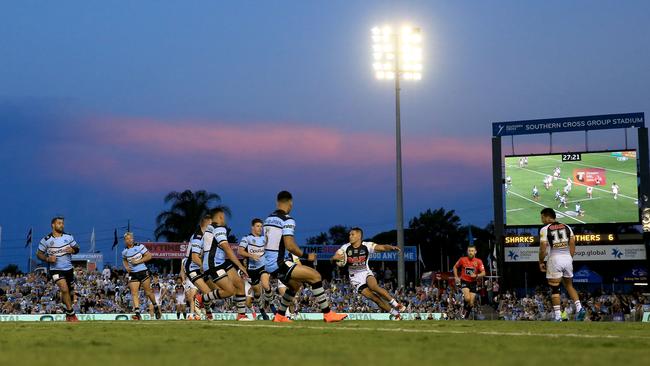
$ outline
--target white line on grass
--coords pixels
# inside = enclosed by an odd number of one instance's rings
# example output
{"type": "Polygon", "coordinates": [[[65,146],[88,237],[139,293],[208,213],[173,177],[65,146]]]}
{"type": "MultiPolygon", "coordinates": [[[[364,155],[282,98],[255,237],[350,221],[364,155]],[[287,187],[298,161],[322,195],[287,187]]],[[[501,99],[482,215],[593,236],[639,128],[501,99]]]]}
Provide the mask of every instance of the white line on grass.
{"type": "MultiPolygon", "coordinates": [[[[521,198],[538,205],[543,207],[546,208],[546,206],[536,201],[532,200],[517,193],[511,190],[510,189],[509,193],[513,194],[521,198]]],[[[583,224],[585,224],[585,222],[576,218],[571,216],[565,215],[567,217],[579,222],[583,224]]]]}
{"type": "MultiPolygon", "coordinates": [[[[608,170],[615,172],[622,173],[620,174],[625,174],[637,176],[637,173],[634,173],[622,171],[614,169],[610,169],[602,167],[594,166],[580,163],[576,162],[562,162],[564,164],[572,164],[591,168],[595,168],[599,169],[608,170]]],[[[553,161],[557,162],[561,162],[562,161],[559,159],[555,159],[546,157],[544,159],[553,161]]]]}
{"type": "Polygon", "coordinates": [[[514,212],[518,211],[525,210],[525,208],[516,208],[514,209],[510,209],[506,211],[508,212],[514,212]]]}
{"type": "Polygon", "coordinates": [[[474,331],[450,330],[424,329],[394,328],[353,327],[334,325],[330,327],[326,326],[301,326],[303,325],[282,326],[266,324],[237,324],[217,322],[212,322],[212,325],[226,327],[244,327],[265,328],[294,330],[299,329],[345,331],[370,331],[393,332],[416,333],[453,334],[467,334],[497,336],[529,336],[536,337],[559,338],[565,337],[570,338],[611,339],[650,339],[650,337],[636,336],[625,337],[616,335],[604,335],[600,334],[596,335],[588,334],[562,333],[543,333],[521,332],[474,331]]]}

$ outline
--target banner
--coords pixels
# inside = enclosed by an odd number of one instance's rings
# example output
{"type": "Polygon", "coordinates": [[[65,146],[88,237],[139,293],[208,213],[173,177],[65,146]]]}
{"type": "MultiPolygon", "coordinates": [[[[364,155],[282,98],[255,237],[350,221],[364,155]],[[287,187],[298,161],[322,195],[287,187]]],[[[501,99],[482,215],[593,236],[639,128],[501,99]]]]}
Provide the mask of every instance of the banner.
{"type": "MultiPolygon", "coordinates": [[[[329,260],[341,246],[337,245],[300,245],[300,248],[308,253],[317,253],[317,260],[329,260]]],[[[398,252],[392,251],[394,252],[383,252],[370,254],[370,261],[397,261],[398,257],[398,252]]],[[[417,261],[417,246],[404,246],[404,255],[405,261],[412,262],[417,261]]]]}
{"type": "Polygon", "coordinates": [[[499,122],[493,123],[493,137],[529,134],[539,134],[557,132],[577,131],[590,130],[641,127],[645,127],[644,113],[628,113],[626,114],[614,114],[574,117],[545,119],[499,122]]]}
{"type": "MultiPolygon", "coordinates": [[[[13,315],[0,314],[0,322],[15,322],[19,321],[44,322],[50,321],[65,322],[65,314],[13,315]]],[[[133,314],[125,313],[120,314],[75,314],[80,321],[130,321],[133,314]]],[[[348,320],[390,320],[390,314],[386,313],[348,313],[348,320]]],[[[427,320],[430,314],[433,320],[438,320],[442,319],[442,313],[402,313],[402,320],[416,320],[418,315],[423,320],[427,320]]],[[[314,321],[323,321],[323,317],[322,313],[300,313],[297,320],[314,321]]],[[[235,321],[237,313],[213,313],[213,320],[218,321],[235,321]]],[[[176,319],[176,313],[163,313],[160,320],[169,321],[184,321],[184,319],[176,319]]],[[[150,315],[145,313],[141,315],[143,320],[153,320],[150,315]]],[[[262,320],[260,315],[256,320],[262,320]]],[[[252,314],[246,314],[250,318],[252,314]]]]}
{"type": "Polygon", "coordinates": [[[143,242],[139,244],[144,245],[151,254],[153,258],[158,259],[180,259],[184,258],[187,248],[188,243],[162,242],[143,242]]]}
{"type": "MultiPolygon", "coordinates": [[[[574,261],[582,261],[633,260],[646,260],[646,250],[644,244],[633,244],[631,245],[598,245],[576,246],[576,251],[574,257],[574,261]]],[[[539,247],[507,247],[505,250],[505,262],[534,262],[538,261],[539,251],[539,247]]]]}

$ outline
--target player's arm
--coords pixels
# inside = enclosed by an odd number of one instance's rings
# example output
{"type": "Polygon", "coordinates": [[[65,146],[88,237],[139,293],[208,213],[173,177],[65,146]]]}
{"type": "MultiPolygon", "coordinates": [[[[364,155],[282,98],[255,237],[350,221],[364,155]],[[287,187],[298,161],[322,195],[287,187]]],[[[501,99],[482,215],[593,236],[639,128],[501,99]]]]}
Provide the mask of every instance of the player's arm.
{"type": "Polygon", "coordinates": [[[185,275],[185,270],[184,266],[181,266],[180,272],[179,275],[182,281],[183,281],[184,283],[187,278],[186,273],[185,275]]]}
{"type": "Polygon", "coordinates": [[[75,254],[79,253],[80,249],[79,246],[74,238],[71,236],[72,241],[71,242],[68,248],[66,248],[66,252],[69,254],[75,254]]]}
{"type": "Polygon", "coordinates": [[[191,257],[192,262],[196,264],[201,268],[203,268],[202,263],[202,259],[198,253],[194,252],[192,252],[191,257]]]}
{"type": "Polygon", "coordinates": [[[243,258],[247,258],[251,259],[255,261],[259,261],[261,258],[261,256],[249,253],[247,250],[248,243],[244,240],[242,240],[239,245],[238,250],[238,255],[242,257],[243,258]]]}
{"type": "Polygon", "coordinates": [[[546,272],[546,266],[545,259],[547,254],[546,251],[548,243],[547,234],[546,228],[543,228],[540,232],[540,243],[539,254],[538,258],[540,271],[545,272],[546,272]]]}
{"type": "Polygon", "coordinates": [[[47,247],[45,239],[44,237],[40,242],[38,247],[37,254],[37,258],[38,258],[43,261],[49,263],[53,263],[56,261],[56,257],[52,255],[46,255],[47,247]]]}
{"type": "Polygon", "coordinates": [[[477,276],[475,277],[480,278],[486,276],[485,268],[482,261],[480,259],[479,262],[479,268],[478,266],[479,272],[477,276]]]}
{"type": "Polygon", "coordinates": [[[374,251],[377,252],[386,252],[395,251],[399,252],[400,250],[400,248],[396,246],[384,244],[375,244],[374,247],[374,251]]]}
{"type": "Polygon", "coordinates": [[[128,274],[129,272],[130,274],[130,269],[127,261],[126,258],[123,257],[123,258],[122,262],[124,267],[128,274]]]}
{"type": "Polygon", "coordinates": [[[575,237],[571,228],[570,227],[566,227],[568,228],[568,232],[570,236],[569,241],[569,248],[571,257],[573,257],[575,253],[576,248],[575,247],[575,241],[576,243],[575,237]]]}
{"type": "Polygon", "coordinates": [[[338,261],[343,259],[344,258],[342,254],[338,252],[344,247],[340,247],[331,258],[330,260],[333,261],[338,261]]]}
{"type": "Polygon", "coordinates": [[[247,271],[245,267],[239,260],[232,249],[231,249],[227,240],[223,240],[225,241],[221,241],[218,245],[223,249],[225,253],[227,258],[241,270],[242,272],[247,274],[247,271]]]}
{"type": "Polygon", "coordinates": [[[292,236],[283,235],[283,240],[285,245],[285,249],[298,257],[302,260],[306,260],[311,262],[315,261],[317,257],[315,253],[307,253],[299,248],[295,241],[295,238],[291,235],[292,236]]]}

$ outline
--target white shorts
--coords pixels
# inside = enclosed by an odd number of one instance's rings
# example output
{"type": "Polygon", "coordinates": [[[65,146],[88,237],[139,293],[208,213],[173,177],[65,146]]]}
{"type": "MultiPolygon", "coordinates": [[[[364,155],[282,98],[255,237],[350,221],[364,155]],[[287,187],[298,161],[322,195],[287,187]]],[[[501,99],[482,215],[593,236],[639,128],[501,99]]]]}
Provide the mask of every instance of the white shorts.
{"type": "Polygon", "coordinates": [[[361,292],[363,290],[362,286],[363,287],[367,285],[367,277],[372,276],[374,276],[372,272],[367,270],[366,271],[362,271],[351,273],[350,274],[350,281],[352,285],[353,285],[357,292],[361,292]]]}
{"type": "Polygon", "coordinates": [[[573,258],[569,255],[562,255],[560,256],[549,256],[546,267],[546,278],[549,279],[572,278],[573,276],[573,258]]]}
{"type": "Polygon", "coordinates": [[[244,281],[245,287],[245,293],[246,297],[254,297],[254,296],[253,292],[252,287],[249,281],[244,281]]]}
{"type": "Polygon", "coordinates": [[[198,288],[188,279],[190,278],[186,278],[184,283],[185,291],[186,292],[188,292],[192,290],[198,290],[198,288]]]}
{"type": "Polygon", "coordinates": [[[156,305],[160,306],[161,304],[161,295],[160,293],[156,294],[154,292],[154,294],[156,305]]]}
{"type": "Polygon", "coordinates": [[[185,305],[185,298],[184,293],[181,297],[181,295],[176,295],[176,305],[185,305]]]}
{"type": "Polygon", "coordinates": [[[286,288],[287,286],[278,279],[277,282],[277,286],[278,290],[280,288],[286,288]]]}

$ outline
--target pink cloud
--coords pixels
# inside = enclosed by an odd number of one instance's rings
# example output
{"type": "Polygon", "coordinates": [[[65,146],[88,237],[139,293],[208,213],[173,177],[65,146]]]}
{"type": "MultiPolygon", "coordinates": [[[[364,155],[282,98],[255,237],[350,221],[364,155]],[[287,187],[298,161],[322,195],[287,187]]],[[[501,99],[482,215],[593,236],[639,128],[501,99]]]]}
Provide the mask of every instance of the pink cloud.
{"type": "MultiPolygon", "coordinates": [[[[356,171],[373,172],[367,183],[375,182],[379,179],[392,181],[394,174],[395,147],[394,136],[371,132],[346,132],[333,128],[319,127],[282,123],[232,124],[222,122],[188,121],[167,122],[150,119],[114,119],[95,120],[77,127],[75,132],[84,143],[51,147],[62,157],[65,170],[76,171],[81,179],[114,186],[129,191],[143,191],[173,189],[210,184],[247,184],[260,177],[271,180],[295,176],[306,182],[345,186],[340,177],[343,172],[352,177],[365,174],[356,171]]],[[[490,174],[490,154],[489,140],[419,136],[403,138],[403,157],[406,177],[412,180],[412,184],[427,188],[458,182],[462,177],[490,174]]]]}

